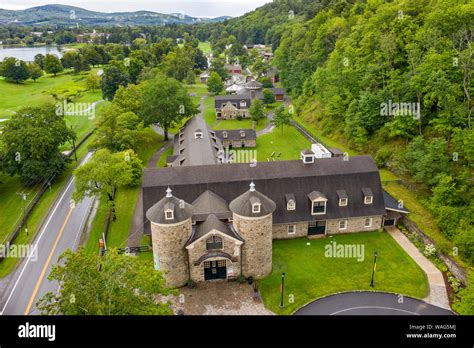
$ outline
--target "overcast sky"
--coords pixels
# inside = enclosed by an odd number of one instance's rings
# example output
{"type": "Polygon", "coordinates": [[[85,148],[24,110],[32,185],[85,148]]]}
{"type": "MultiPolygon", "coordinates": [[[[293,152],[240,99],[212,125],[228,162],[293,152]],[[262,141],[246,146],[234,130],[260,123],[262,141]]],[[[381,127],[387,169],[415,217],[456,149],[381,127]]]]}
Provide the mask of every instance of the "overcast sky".
{"type": "Polygon", "coordinates": [[[0,8],[18,10],[48,4],[60,4],[76,6],[90,10],[105,12],[123,12],[143,10],[147,10],[162,13],[182,13],[196,17],[214,17],[227,15],[235,17],[250,11],[273,0],[174,0],[75,0],[0,0],[0,8]]]}

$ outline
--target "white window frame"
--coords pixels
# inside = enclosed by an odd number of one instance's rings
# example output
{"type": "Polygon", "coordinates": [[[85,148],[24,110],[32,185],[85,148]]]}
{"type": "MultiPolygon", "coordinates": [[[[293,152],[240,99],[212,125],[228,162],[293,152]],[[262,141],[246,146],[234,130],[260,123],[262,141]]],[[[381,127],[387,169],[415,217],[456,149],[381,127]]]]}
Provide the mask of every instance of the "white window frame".
{"type": "Polygon", "coordinates": [[[245,138],[245,131],[240,131],[240,136],[241,138],[245,138]]]}
{"type": "Polygon", "coordinates": [[[292,211],[296,210],[296,204],[294,200],[289,200],[287,204],[287,209],[288,211],[292,211]]]}
{"type": "Polygon", "coordinates": [[[228,138],[228,134],[227,131],[225,131],[221,134],[223,134],[223,138],[226,139],[228,138]]]}
{"type": "Polygon", "coordinates": [[[364,204],[372,204],[373,202],[373,196],[365,196],[364,199],[364,204]]]}
{"type": "Polygon", "coordinates": [[[303,155],[303,161],[305,164],[314,163],[314,155],[303,155]],[[309,162],[308,160],[309,158],[309,162]]]}
{"type": "Polygon", "coordinates": [[[339,201],[339,206],[347,206],[348,204],[348,198],[340,198],[339,201]]]}
{"type": "Polygon", "coordinates": [[[287,230],[287,234],[290,235],[295,235],[296,233],[296,225],[288,225],[287,230]],[[292,230],[294,231],[290,232],[290,228],[294,229],[292,230]]]}
{"type": "Polygon", "coordinates": [[[339,230],[347,230],[348,224],[348,220],[346,219],[342,219],[344,220],[340,220],[339,223],[339,230]],[[341,223],[344,223],[344,227],[341,227],[341,223]]]}
{"type": "Polygon", "coordinates": [[[257,203],[253,203],[255,204],[252,204],[252,213],[260,213],[261,211],[261,204],[257,203]]]}
{"type": "Polygon", "coordinates": [[[373,219],[372,217],[366,217],[364,221],[364,228],[370,228],[372,227],[373,219]],[[367,220],[369,220],[369,224],[367,226],[367,220]]]}
{"type": "Polygon", "coordinates": [[[327,200],[316,200],[312,201],[311,211],[311,215],[322,215],[326,214],[327,204],[327,200]],[[315,213],[314,210],[315,203],[321,203],[319,202],[324,202],[324,210],[323,212],[319,212],[315,213]]]}
{"type": "Polygon", "coordinates": [[[194,135],[195,139],[203,139],[203,132],[195,132],[194,135]]]}
{"type": "MultiPolygon", "coordinates": [[[[242,107],[246,108],[247,106],[247,102],[245,101],[240,101],[240,105],[241,109],[242,107]]],[[[236,105],[235,105],[236,107],[238,106],[236,105]]]]}
{"type": "Polygon", "coordinates": [[[165,220],[174,220],[174,214],[173,210],[169,209],[168,209],[166,210],[165,211],[165,220]],[[171,215],[168,215],[169,214],[171,215]]]}

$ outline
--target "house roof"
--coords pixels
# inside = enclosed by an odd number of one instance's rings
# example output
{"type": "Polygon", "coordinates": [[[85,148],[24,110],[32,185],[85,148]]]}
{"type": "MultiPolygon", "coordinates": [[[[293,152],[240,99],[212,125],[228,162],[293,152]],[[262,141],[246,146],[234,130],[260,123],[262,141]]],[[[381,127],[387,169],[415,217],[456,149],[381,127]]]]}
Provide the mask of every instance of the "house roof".
{"type": "Polygon", "coordinates": [[[174,196],[169,197],[165,196],[159,201],[148,209],[145,210],[147,219],[155,223],[162,224],[173,224],[185,221],[192,216],[193,212],[193,206],[185,202],[185,201],[174,196]],[[165,219],[165,211],[169,209],[173,211],[173,219],[169,220],[165,219]]]}
{"type": "Polygon", "coordinates": [[[245,101],[246,103],[246,107],[244,108],[249,108],[251,103],[251,100],[250,95],[245,94],[243,95],[233,95],[215,96],[214,98],[215,104],[215,108],[221,108],[226,104],[229,102],[232,102],[236,104],[238,109],[240,109],[240,101],[245,101]]]}
{"type": "Polygon", "coordinates": [[[192,244],[195,241],[199,239],[214,230],[216,230],[234,239],[241,241],[243,240],[235,231],[231,226],[231,224],[224,222],[217,218],[217,216],[211,213],[204,222],[197,223],[190,238],[186,243],[186,245],[192,244]]]}
{"type": "Polygon", "coordinates": [[[214,214],[219,218],[228,218],[232,216],[231,212],[226,201],[221,197],[209,190],[206,190],[197,198],[192,203],[194,210],[193,220],[198,221],[202,221],[206,219],[210,214],[214,214]]]}
{"type": "Polygon", "coordinates": [[[190,203],[207,190],[211,190],[216,193],[227,202],[231,202],[248,190],[250,181],[255,182],[257,190],[277,204],[273,217],[274,223],[278,223],[345,218],[378,215],[384,215],[386,211],[378,170],[372,158],[368,156],[354,156],[345,162],[342,157],[325,158],[317,159],[311,164],[303,164],[301,160],[285,161],[259,162],[257,166],[252,167],[247,163],[208,165],[199,168],[185,167],[179,167],[155,169],[145,169],[143,179],[143,195],[145,211],[156,202],[157,198],[162,196],[166,186],[170,185],[175,193],[190,203]],[[310,202],[308,195],[313,191],[319,191],[327,197],[326,213],[322,215],[312,216],[310,202]],[[296,211],[287,211],[285,195],[289,193],[295,195],[296,211]],[[373,195],[373,204],[364,205],[362,188],[371,188],[373,195]],[[345,190],[348,197],[348,206],[339,208],[338,190],[345,190]]]}
{"type": "Polygon", "coordinates": [[[396,211],[404,213],[409,213],[410,211],[404,207],[400,207],[400,205],[398,201],[392,196],[384,190],[383,191],[383,196],[385,207],[388,210],[396,211]]]}
{"type": "Polygon", "coordinates": [[[256,131],[252,129],[242,129],[240,130],[216,130],[215,133],[216,135],[221,141],[226,140],[231,140],[229,141],[238,140],[254,140],[257,138],[256,131]],[[241,135],[241,131],[244,131],[245,136],[243,138],[241,135]],[[227,132],[227,138],[223,137],[224,132],[227,132]]]}
{"type": "Polygon", "coordinates": [[[173,155],[176,157],[172,163],[172,167],[183,166],[191,166],[216,164],[219,162],[217,154],[222,149],[222,145],[218,139],[212,136],[205,121],[200,117],[196,116],[187,121],[187,122],[180,130],[174,139],[174,151],[173,155]],[[194,137],[195,132],[202,132],[203,136],[197,139],[194,137]]]}

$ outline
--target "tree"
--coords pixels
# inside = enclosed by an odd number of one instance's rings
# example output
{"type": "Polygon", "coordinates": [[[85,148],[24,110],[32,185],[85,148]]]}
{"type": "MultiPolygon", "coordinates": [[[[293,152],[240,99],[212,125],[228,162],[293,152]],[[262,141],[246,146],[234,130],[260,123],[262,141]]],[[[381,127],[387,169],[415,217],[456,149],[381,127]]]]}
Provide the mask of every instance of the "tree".
{"type": "Polygon", "coordinates": [[[100,87],[102,91],[103,98],[109,100],[113,100],[116,92],[120,86],[127,86],[129,82],[129,76],[118,67],[113,65],[107,67],[104,71],[104,73],[100,82],[100,87]]]}
{"type": "Polygon", "coordinates": [[[32,80],[36,82],[36,80],[42,76],[43,76],[43,71],[39,65],[35,63],[30,63],[28,66],[30,76],[32,80]]]}
{"type": "Polygon", "coordinates": [[[249,109],[250,116],[252,120],[256,122],[258,124],[259,119],[264,119],[266,116],[265,111],[265,107],[263,103],[260,99],[256,98],[252,100],[251,105],[249,109]]]}
{"type": "Polygon", "coordinates": [[[100,85],[100,78],[97,72],[90,72],[87,76],[85,81],[87,90],[93,91],[99,89],[100,85]]]}
{"type": "Polygon", "coordinates": [[[43,64],[44,65],[44,69],[47,73],[51,73],[55,76],[64,70],[64,68],[61,63],[61,62],[58,57],[52,54],[46,54],[43,64]]]}
{"type": "Polygon", "coordinates": [[[169,315],[174,314],[167,303],[156,303],[155,295],[168,295],[173,293],[165,284],[164,278],[160,272],[153,269],[152,261],[143,262],[136,257],[125,254],[119,254],[116,249],[108,250],[99,260],[95,254],[88,254],[81,248],[75,253],[69,249],[61,255],[58,264],[54,264],[48,279],[62,284],[58,292],[47,292],[38,302],[38,308],[42,314],[53,315],[169,315]]]}
{"type": "Polygon", "coordinates": [[[182,120],[187,117],[195,115],[198,111],[191,98],[188,94],[187,89],[180,83],[174,79],[162,76],[158,76],[154,79],[146,82],[143,89],[141,104],[141,108],[139,114],[144,121],[146,126],[152,124],[159,124],[164,131],[165,136],[165,140],[168,140],[168,129],[172,126],[177,124],[182,120]]]}
{"type": "Polygon", "coordinates": [[[45,58],[43,54],[38,54],[34,56],[34,62],[40,66],[42,70],[43,68],[44,70],[44,64],[43,66],[44,61],[44,57],[45,58]]]}
{"type": "Polygon", "coordinates": [[[265,76],[257,80],[263,85],[263,88],[272,88],[273,86],[272,80],[269,77],[265,76]]]}
{"type": "Polygon", "coordinates": [[[23,61],[10,57],[12,58],[6,58],[0,66],[0,75],[4,77],[7,81],[11,81],[17,83],[27,80],[30,76],[30,72],[26,63],[23,61]]]}
{"type": "Polygon", "coordinates": [[[224,84],[221,78],[218,73],[213,71],[210,75],[207,81],[208,88],[209,92],[216,94],[219,94],[224,88],[224,84]]]}
{"type": "Polygon", "coordinates": [[[186,84],[191,85],[195,84],[196,82],[196,75],[193,70],[189,71],[187,76],[186,77],[186,81],[185,79],[186,84]]]}
{"type": "Polygon", "coordinates": [[[186,77],[189,71],[193,69],[194,65],[193,57],[192,52],[190,52],[186,49],[179,48],[175,48],[174,50],[167,54],[163,61],[162,67],[163,71],[166,75],[175,79],[179,81],[183,81],[186,77]]]}
{"type": "Polygon", "coordinates": [[[286,111],[283,105],[282,105],[276,109],[274,113],[274,115],[272,119],[272,122],[275,127],[280,128],[282,133],[283,133],[283,131],[284,127],[290,125],[291,116],[289,112],[286,111]]]}
{"type": "Polygon", "coordinates": [[[264,103],[267,104],[271,104],[275,103],[275,96],[272,92],[267,89],[264,89],[263,91],[264,103]]]}
{"type": "Polygon", "coordinates": [[[105,148],[113,152],[123,151],[129,149],[136,151],[139,145],[148,139],[148,138],[144,129],[143,121],[134,113],[130,111],[124,111],[114,103],[101,110],[101,114],[97,123],[96,135],[96,139],[90,148],[95,149],[105,148]]]}
{"type": "Polygon", "coordinates": [[[101,194],[108,198],[108,203],[111,207],[115,219],[114,196],[116,189],[127,186],[134,186],[139,184],[142,173],[142,163],[133,150],[127,150],[122,152],[112,153],[107,149],[100,149],[93,155],[89,161],[75,170],[74,173],[76,179],[75,186],[75,190],[73,194],[73,199],[77,202],[82,201],[85,196],[92,196],[97,194],[101,194]]]}
{"type": "Polygon", "coordinates": [[[142,86],[140,85],[129,84],[128,86],[124,87],[125,86],[120,86],[115,95],[114,99],[113,104],[118,106],[121,110],[125,111],[129,111],[134,113],[138,115],[140,110],[140,106],[142,94],[142,86]]]}
{"type": "Polygon", "coordinates": [[[128,60],[127,60],[125,65],[130,78],[130,81],[135,84],[138,82],[138,79],[145,65],[143,61],[137,58],[132,58],[128,60]]]}
{"type": "Polygon", "coordinates": [[[90,70],[89,66],[82,55],[75,51],[68,51],[62,56],[61,60],[63,67],[67,69],[70,68],[74,69],[74,72],[77,73],[81,71],[85,71],[90,70]]]}
{"type": "Polygon", "coordinates": [[[3,131],[3,138],[4,148],[3,152],[0,156],[3,159],[0,165],[5,173],[12,175],[19,175],[26,186],[30,186],[42,180],[48,179],[55,175],[59,174],[63,171],[68,159],[60,150],[61,145],[76,138],[75,134],[66,124],[63,115],[57,113],[54,105],[47,105],[39,107],[26,107],[19,110],[5,125],[3,131]]]}

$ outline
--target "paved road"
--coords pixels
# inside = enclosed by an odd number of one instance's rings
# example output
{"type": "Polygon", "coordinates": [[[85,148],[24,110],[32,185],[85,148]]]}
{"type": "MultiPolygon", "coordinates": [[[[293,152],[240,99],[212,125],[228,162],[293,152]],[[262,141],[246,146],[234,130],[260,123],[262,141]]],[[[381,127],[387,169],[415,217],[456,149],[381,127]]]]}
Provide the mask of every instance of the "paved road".
{"type": "Polygon", "coordinates": [[[365,292],[354,292],[332,295],[315,301],[303,307],[294,313],[297,315],[453,315],[453,312],[447,310],[410,297],[404,296],[400,304],[401,299],[398,295],[386,293],[363,291],[365,292]]]}
{"type": "MultiPolygon", "coordinates": [[[[67,183],[40,230],[32,244],[37,251],[37,259],[35,260],[34,254],[28,258],[24,259],[20,265],[10,278],[10,282],[2,296],[0,304],[0,314],[11,315],[40,314],[34,304],[48,291],[57,291],[59,285],[55,282],[50,282],[47,278],[51,270],[51,266],[57,262],[59,256],[67,249],[76,250],[79,244],[81,235],[91,208],[93,204],[93,198],[87,197],[71,209],[71,199],[74,188],[74,179],[72,176],[67,183]]],[[[83,160],[82,164],[89,160],[92,153],[88,153],[83,160]]]]}

